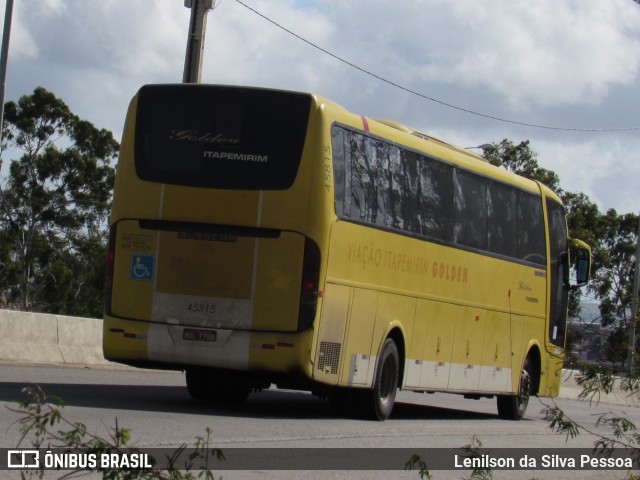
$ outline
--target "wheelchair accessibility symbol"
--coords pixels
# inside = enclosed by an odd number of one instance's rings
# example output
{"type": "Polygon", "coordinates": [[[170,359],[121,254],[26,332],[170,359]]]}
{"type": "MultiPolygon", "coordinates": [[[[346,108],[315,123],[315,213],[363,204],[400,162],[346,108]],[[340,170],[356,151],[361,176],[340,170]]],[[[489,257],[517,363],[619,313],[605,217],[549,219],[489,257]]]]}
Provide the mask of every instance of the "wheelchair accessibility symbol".
{"type": "Polygon", "coordinates": [[[143,280],[150,281],[153,279],[154,267],[154,257],[150,255],[132,255],[131,272],[131,278],[135,280],[143,280]]]}

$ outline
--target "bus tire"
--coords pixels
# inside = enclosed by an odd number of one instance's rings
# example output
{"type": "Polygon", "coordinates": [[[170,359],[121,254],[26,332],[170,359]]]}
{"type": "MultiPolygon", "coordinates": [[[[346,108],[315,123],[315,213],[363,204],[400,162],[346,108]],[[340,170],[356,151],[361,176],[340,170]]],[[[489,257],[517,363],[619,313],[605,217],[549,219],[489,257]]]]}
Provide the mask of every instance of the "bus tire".
{"type": "Polygon", "coordinates": [[[530,397],[533,393],[533,373],[530,359],[528,356],[523,365],[521,372],[519,390],[517,395],[501,395],[497,397],[497,402],[498,414],[500,418],[508,420],[520,420],[524,417],[530,397]]]}
{"type": "Polygon", "coordinates": [[[382,421],[386,420],[390,415],[393,408],[397,391],[399,380],[399,354],[395,341],[391,338],[387,338],[384,343],[378,358],[372,390],[366,390],[368,399],[366,408],[367,416],[372,419],[382,421]]]}
{"type": "Polygon", "coordinates": [[[205,400],[210,398],[210,384],[208,383],[210,379],[205,370],[196,368],[190,368],[185,370],[185,376],[187,389],[191,397],[198,400],[205,400]]]}
{"type": "Polygon", "coordinates": [[[233,404],[239,404],[244,402],[252,391],[251,387],[247,385],[239,383],[228,375],[217,375],[215,371],[199,368],[191,368],[186,370],[185,374],[188,392],[193,399],[233,404]]]}

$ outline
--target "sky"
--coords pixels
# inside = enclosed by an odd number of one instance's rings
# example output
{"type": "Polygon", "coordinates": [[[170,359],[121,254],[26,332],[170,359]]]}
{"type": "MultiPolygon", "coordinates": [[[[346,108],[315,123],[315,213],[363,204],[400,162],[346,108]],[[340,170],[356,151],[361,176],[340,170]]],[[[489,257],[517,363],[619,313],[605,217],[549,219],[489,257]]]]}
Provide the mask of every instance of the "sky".
{"type": "MultiPolygon", "coordinates": [[[[202,83],[249,85],[318,93],[363,116],[390,119],[466,148],[507,139],[517,143],[528,139],[542,167],[557,172],[564,190],[585,193],[604,212],[613,207],[620,213],[639,213],[640,201],[640,5],[633,0],[348,0],[216,0],[216,7],[208,13],[202,83]]],[[[67,103],[74,113],[120,138],[128,102],[142,85],[150,83],[178,83],[182,81],[190,12],[182,0],[15,0],[4,100],[16,100],[41,85],[67,103]]],[[[5,0],[0,0],[0,15],[4,16],[5,0]]]]}

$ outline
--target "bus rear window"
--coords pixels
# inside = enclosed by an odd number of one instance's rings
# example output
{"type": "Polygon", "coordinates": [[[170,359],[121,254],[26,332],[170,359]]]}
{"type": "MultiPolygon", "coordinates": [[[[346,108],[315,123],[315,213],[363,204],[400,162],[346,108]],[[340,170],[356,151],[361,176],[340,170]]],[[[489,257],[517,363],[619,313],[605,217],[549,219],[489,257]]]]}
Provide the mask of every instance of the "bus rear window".
{"type": "Polygon", "coordinates": [[[172,184],[210,188],[280,190],[289,188],[295,180],[305,140],[311,101],[311,95],[291,92],[233,87],[182,84],[178,85],[150,85],[142,87],[138,94],[135,140],[135,164],[137,175],[144,180],[172,184]]]}

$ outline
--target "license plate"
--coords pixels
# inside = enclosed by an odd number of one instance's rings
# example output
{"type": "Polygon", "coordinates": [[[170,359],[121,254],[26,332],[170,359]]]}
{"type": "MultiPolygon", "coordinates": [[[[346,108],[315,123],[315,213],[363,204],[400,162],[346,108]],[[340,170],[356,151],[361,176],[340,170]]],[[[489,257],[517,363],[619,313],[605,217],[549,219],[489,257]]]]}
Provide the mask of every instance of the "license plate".
{"type": "Polygon", "coordinates": [[[183,329],[183,339],[190,341],[217,342],[217,332],[210,330],[188,329],[183,329]]]}

